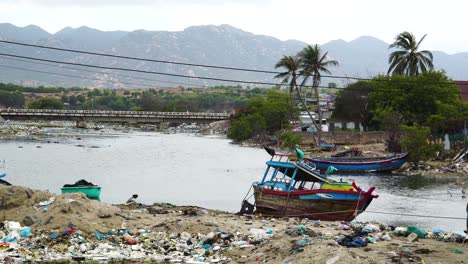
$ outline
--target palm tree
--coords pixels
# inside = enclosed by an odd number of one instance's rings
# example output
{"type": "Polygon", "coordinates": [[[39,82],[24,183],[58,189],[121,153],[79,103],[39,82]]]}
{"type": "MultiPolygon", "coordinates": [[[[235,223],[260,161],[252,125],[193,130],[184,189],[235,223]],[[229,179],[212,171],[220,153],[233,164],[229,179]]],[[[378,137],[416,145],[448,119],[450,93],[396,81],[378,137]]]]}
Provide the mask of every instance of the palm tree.
{"type": "Polygon", "coordinates": [[[275,68],[283,68],[287,71],[279,73],[274,77],[282,79],[281,84],[289,84],[289,97],[292,105],[293,102],[292,97],[292,93],[295,89],[298,97],[308,113],[312,120],[312,115],[306,107],[305,101],[303,100],[301,92],[301,87],[297,85],[298,77],[300,69],[301,64],[299,56],[284,56],[276,63],[275,68]]]}
{"type": "Polygon", "coordinates": [[[425,72],[433,68],[433,56],[431,52],[427,50],[418,51],[420,45],[426,36],[425,34],[417,43],[416,41],[416,37],[411,33],[405,31],[401,33],[396,37],[394,42],[388,48],[399,48],[400,50],[395,51],[390,54],[389,59],[389,65],[388,74],[392,73],[392,75],[402,75],[417,76],[421,72],[425,72]]]}
{"type": "Polygon", "coordinates": [[[308,45],[297,55],[300,57],[301,67],[301,75],[303,76],[303,80],[301,84],[301,88],[305,85],[310,78],[312,78],[312,87],[314,88],[316,100],[317,101],[316,110],[318,117],[319,123],[313,122],[318,132],[318,142],[322,141],[321,140],[321,135],[322,129],[321,125],[322,119],[322,113],[320,108],[319,93],[319,87],[321,79],[321,73],[331,74],[329,67],[332,66],[337,66],[340,64],[335,60],[329,59],[328,52],[322,53],[320,48],[316,45],[314,46],[308,45]]]}
{"type": "Polygon", "coordinates": [[[300,65],[299,57],[295,56],[284,56],[276,63],[275,68],[285,68],[286,71],[280,73],[275,76],[275,78],[279,78],[283,79],[280,84],[288,84],[289,82],[289,95],[291,99],[291,96],[293,91],[297,86],[297,77],[300,65]]]}

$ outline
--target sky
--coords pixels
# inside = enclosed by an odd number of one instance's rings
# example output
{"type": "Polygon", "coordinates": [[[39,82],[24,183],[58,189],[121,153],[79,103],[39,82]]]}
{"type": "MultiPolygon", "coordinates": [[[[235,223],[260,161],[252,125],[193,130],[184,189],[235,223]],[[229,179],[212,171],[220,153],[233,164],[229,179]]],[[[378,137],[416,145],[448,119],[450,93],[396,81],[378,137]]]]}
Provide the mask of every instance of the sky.
{"type": "Polygon", "coordinates": [[[130,31],[138,29],[172,31],[180,31],[190,26],[229,24],[240,29],[257,34],[273,36],[282,40],[294,39],[313,44],[323,44],[329,41],[339,39],[350,41],[364,35],[378,38],[388,43],[392,42],[397,34],[403,31],[413,32],[418,39],[427,33],[421,49],[444,51],[450,54],[461,52],[468,52],[468,19],[466,15],[468,8],[468,0],[448,0],[444,1],[428,0],[394,0],[390,1],[376,0],[329,0],[323,1],[301,0],[0,0],[0,23],[11,23],[18,26],[36,25],[52,33],[68,26],[73,27],[87,26],[101,30],[121,30],[130,31]]]}

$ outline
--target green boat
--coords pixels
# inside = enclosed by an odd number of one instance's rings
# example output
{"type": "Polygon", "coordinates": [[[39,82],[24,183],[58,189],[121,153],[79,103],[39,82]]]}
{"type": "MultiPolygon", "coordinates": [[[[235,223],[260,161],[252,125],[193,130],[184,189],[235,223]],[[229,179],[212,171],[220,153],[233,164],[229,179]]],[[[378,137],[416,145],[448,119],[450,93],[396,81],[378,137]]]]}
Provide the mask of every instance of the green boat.
{"type": "Polygon", "coordinates": [[[67,193],[75,193],[79,192],[83,193],[90,199],[100,201],[100,199],[101,187],[88,182],[84,180],[81,180],[72,185],[68,184],[65,185],[61,188],[62,194],[67,193]]]}

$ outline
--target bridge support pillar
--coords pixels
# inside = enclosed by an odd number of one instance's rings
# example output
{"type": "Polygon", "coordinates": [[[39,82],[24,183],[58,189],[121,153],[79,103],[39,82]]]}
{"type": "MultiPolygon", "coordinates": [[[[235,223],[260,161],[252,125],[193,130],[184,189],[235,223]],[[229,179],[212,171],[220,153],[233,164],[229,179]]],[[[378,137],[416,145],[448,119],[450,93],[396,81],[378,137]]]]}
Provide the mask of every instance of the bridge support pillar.
{"type": "Polygon", "coordinates": [[[169,128],[170,123],[168,122],[162,122],[160,123],[159,124],[159,129],[165,129],[169,128]]]}
{"type": "Polygon", "coordinates": [[[80,121],[76,121],[76,127],[79,128],[87,128],[87,121],[85,120],[78,120],[80,121]]]}

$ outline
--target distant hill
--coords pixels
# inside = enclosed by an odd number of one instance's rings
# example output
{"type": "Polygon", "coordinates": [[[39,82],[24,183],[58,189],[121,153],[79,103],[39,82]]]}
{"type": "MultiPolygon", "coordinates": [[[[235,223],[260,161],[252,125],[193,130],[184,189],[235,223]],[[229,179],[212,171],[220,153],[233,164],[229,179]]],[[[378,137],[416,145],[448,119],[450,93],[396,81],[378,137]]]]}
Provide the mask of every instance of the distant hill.
{"type": "MultiPolygon", "coordinates": [[[[120,31],[102,31],[86,27],[75,28],[66,27],[53,35],[36,26],[18,27],[11,24],[0,24],[0,39],[31,43],[50,46],[162,60],[268,70],[274,70],[274,64],[284,55],[294,55],[308,44],[295,40],[282,41],[273,37],[253,34],[228,25],[212,26],[194,26],[178,32],[137,30],[132,32],[120,31]]],[[[0,67],[0,81],[18,83],[25,85],[84,86],[89,87],[119,87],[136,88],[142,86],[123,83],[127,82],[160,87],[172,87],[181,85],[185,87],[211,85],[238,85],[233,83],[180,78],[146,74],[140,74],[102,70],[72,66],[62,66],[80,68],[88,71],[81,71],[11,60],[0,57],[0,64],[9,66],[90,78],[84,79],[11,69],[0,67]],[[140,80],[112,75],[116,73],[156,80],[154,81],[140,80]]],[[[276,82],[271,74],[266,74],[234,71],[127,60],[25,47],[12,45],[0,44],[2,52],[71,62],[136,69],[194,76],[201,76],[241,80],[276,82]]],[[[337,75],[364,77],[371,77],[380,73],[386,73],[388,66],[388,43],[369,36],[364,36],[349,42],[338,40],[331,41],[321,46],[324,51],[328,51],[329,55],[340,62],[340,67],[332,68],[332,74],[337,75]]],[[[437,51],[433,52],[436,69],[444,69],[451,78],[462,80],[468,80],[468,52],[451,55],[437,51]]],[[[323,84],[337,79],[323,79],[323,84]]]]}

